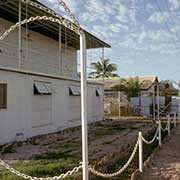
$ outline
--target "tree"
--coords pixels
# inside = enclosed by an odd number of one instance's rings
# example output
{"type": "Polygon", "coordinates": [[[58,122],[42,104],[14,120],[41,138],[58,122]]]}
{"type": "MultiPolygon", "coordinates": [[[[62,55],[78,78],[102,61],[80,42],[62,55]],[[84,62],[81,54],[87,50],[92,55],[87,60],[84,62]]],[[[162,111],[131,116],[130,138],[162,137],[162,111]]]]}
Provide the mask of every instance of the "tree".
{"type": "Polygon", "coordinates": [[[140,95],[141,87],[142,83],[139,82],[139,78],[137,77],[132,77],[128,79],[122,79],[119,85],[114,86],[113,89],[114,90],[124,91],[126,94],[129,100],[132,97],[136,97],[140,95]]]}
{"type": "Polygon", "coordinates": [[[110,60],[108,59],[101,59],[101,60],[96,63],[96,62],[91,63],[91,65],[95,71],[90,73],[89,76],[92,77],[98,78],[102,77],[100,78],[105,77],[118,77],[118,74],[112,72],[117,71],[117,65],[115,64],[110,63],[110,60]]]}

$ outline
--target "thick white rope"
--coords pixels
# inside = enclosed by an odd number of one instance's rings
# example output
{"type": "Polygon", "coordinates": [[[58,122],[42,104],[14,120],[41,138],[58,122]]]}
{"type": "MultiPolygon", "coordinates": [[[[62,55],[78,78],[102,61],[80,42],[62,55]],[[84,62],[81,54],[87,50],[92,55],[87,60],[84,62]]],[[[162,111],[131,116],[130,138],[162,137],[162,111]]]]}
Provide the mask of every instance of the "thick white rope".
{"type": "Polygon", "coordinates": [[[0,36],[0,40],[3,40],[7,35],[13,31],[18,27],[24,24],[35,21],[40,20],[38,21],[42,20],[54,22],[60,24],[62,24],[69,29],[70,29],[78,34],[81,32],[77,31],[76,26],[71,23],[65,19],[61,18],[63,19],[58,19],[53,17],[41,16],[37,16],[35,17],[31,17],[29,18],[16,23],[16,24],[13,25],[0,36]]]}
{"type": "Polygon", "coordinates": [[[142,136],[142,140],[147,144],[152,144],[156,139],[158,135],[159,129],[159,127],[158,127],[153,138],[151,138],[153,139],[149,141],[147,140],[142,136]]]}
{"type": "Polygon", "coordinates": [[[0,165],[4,167],[4,168],[17,176],[24,178],[22,179],[35,180],[58,180],[64,178],[68,176],[70,176],[75,173],[77,173],[81,168],[82,170],[82,166],[81,164],[77,167],[75,167],[70,171],[65,172],[67,173],[62,173],[61,175],[52,177],[43,178],[37,177],[33,177],[20,172],[12,167],[10,166],[1,159],[0,160],[0,165]]]}
{"type": "MultiPolygon", "coordinates": [[[[81,164],[77,167],[73,168],[72,170],[62,174],[58,176],[44,178],[40,177],[34,177],[27,175],[23,173],[22,173],[14,168],[10,166],[1,159],[0,160],[0,165],[4,167],[5,169],[18,176],[24,178],[22,179],[35,180],[58,180],[62,178],[64,178],[78,172],[81,168],[82,170],[82,166],[81,164]]],[[[114,173],[110,174],[108,174],[102,173],[94,169],[93,167],[89,166],[89,171],[98,176],[104,177],[105,178],[109,178],[114,177],[120,175],[123,171],[127,170],[126,169],[129,165],[133,159],[137,150],[139,143],[138,139],[135,145],[134,149],[130,157],[126,163],[121,169],[114,173]]]]}
{"type": "MultiPolygon", "coordinates": [[[[62,18],[62,16],[61,16],[54,11],[40,4],[30,0],[21,0],[22,3],[25,3],[37,8],[44,11],[45,12],[54,16],[58,18],[62,18]]],[[[80,25],[78,21],[75,16],[67,5],[63,0],[57,0],[60,6],[63,7],[64,10],[73,22],[77,27],[79,29],[80,29],[80,25]]]]}
{"type": "MultiPolygon", "coordinates": [[[[81,168],[82,170],[82,165],[79,165],[79,166],[72,169],[72,170],[62,174],[58,176],[44,178],[40,177],[34,177],[27,175],[23,173],[22,173],[14,168],[10,166],[1,159],[0,160],[0,165],[4,167],[5,169],[18,176],[24,178],[22,179],[35,180],[58,180],[66,177],[78,172],[81,168]]],[[[111,174],[108,174],[102,173],[94,169],[93,167],[89,166],[89,171],[94,174],[98,176],[104,177],[105,178],[109,178],[114,177],[119,175],[126,170],[129,165],[133,159],[137,150],[139,143],[139,141],[137,141],[135,145],[134,149],[130,157],[124,166],[116,172],[111,174]]]]}
{"type": "Polygon", "coordinates": [[[161,125],[162,132],[163,130],[164,132],[168,130],[168,124],[167,122],[165,127],[164,129],[161,125]]]}
{"type": "Polygon", "coordinates": [[[124,166],[116,172],[114,173],[109,174],[103,173],[100,172],[94,169],[95,168],[90,166],[89,168],[89,171],[95,175],[98,176],[106,178],[111,178],[119,175],[126,170],[129,165],[133,159],[137,150],[139,143],[138,139],[135,145],[134,149],[130,157],[124,166]]]}
{"type": "MultiPolygon", "coordinates": [[[[15,30],[18,27],[24,24],[34,21],[39,20],[43,20],[50,21],[63,25],[67,28],[75,32],[75,33],[80,34],[81,32],[80,26],[74,15],[63,0],[58,0],[58,3],[63,7],[65,11],[75,24],[58,15],[58,14],[48,8],[45,7],[40,4],[37,3],[29,0],[21,0],[21,2],[28,4],[53,15],[54,17],[41,16],[31,17],[28,19],[26,19],[16,23],[17,24],[13,25],[0,36],[0,40],[3,40],[10,32],[15,30]]],[[[11,167],[1,159],[0,160],[0,165],[14,174],[25,179],[34,180],[58,180],[62,178],[64,178],[77,172],[81,169],[82,169],[82,165],[80,165],[77,167],[73,168],[73,170],[69,171],[58,176],[43,178],[33,177],[22,173],[11,167]]]]}

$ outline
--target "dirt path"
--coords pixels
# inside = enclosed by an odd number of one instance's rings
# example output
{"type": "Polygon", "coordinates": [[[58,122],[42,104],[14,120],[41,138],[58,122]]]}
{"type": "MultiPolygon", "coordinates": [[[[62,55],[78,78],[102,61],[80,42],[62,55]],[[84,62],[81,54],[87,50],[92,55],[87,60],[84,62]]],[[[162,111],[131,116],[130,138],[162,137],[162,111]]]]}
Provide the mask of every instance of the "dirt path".
{"type": "MultiPolygon", "coordinates": [[[[121,122],[121,121],[116,120],[114,121],[104,121],[90,124],[88,127],[89,136],[89,158],[92,160],[98,160],[98,161],[113,152],[119,151],[123,148],[132,143],[137,139],[138,133],[140,129],[144,132],[148,132],[150,130],[154,127],[153,123],[130,122],[126,121],[121,122]]],[[[74,156],[81,158],[81,128],[79,127],[75,129],[77,130],[69,131],[69,133],[61,134],[58,133],[41,136],[20,144],[14,144],[13,147],[7,148],[9,150],[13,152],[7,153],[0,154],[0,158],[7,160],[27,160],[32,158],[37,155],[40,155],[50,153],[59,153],[59,152],[74,156]]]]}
{"type": "Polygon", "coordinates": [[[143,173],[141,180],[180,180],[180,125],[179,125],[176,130],[175,134],[174,135],[170,137],[169,141],[168,141],[164,144],[163,145],[161,149],[154,158],[152,165],[143,173]]]}

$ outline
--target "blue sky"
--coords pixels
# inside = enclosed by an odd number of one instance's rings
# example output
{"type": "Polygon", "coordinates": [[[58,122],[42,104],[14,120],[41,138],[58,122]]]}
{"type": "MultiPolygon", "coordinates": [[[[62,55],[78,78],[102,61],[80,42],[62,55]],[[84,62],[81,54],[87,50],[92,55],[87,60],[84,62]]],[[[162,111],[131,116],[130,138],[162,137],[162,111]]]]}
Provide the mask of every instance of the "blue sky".
{"type": "MultiPolygon", "coordinates": [[[[169,79],[180,80],[180,10],[180,0],[106,0],[64,0],[76,16],[82,26],[90,32],[100,38],[109,43],[112,47],[111,49],[105,49],[105,56],[110,59],[112,63],[116,63],[118,66],[118,72],[120,76],[152,75],[157,75],[161,79],[169,79]]],[[[59,8],[56,0],[39,0],[63,15],[65,14],[59,8]]],[[[88,54],[88,63],[98,60],[101,55],[101,51],[93,51],[88,54]]]]}

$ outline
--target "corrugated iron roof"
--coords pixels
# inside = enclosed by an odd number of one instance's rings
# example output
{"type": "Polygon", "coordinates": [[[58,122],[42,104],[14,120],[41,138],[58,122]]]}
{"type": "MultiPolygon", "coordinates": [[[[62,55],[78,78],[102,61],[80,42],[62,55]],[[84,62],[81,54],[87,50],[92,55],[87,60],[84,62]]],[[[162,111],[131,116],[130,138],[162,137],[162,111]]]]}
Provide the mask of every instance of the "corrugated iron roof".
{"type": "MultiPolygon", "coordinates": [[[[127,80],[132,77],[127,77],[123,78],[119,77],[111,77],[109,78],[100,78],[92,79],[91,81],[102,83],[104,83],[104,86],[105,90],[111,90],[112,88],[113,87],[118,85],[121,84],[122,79],[123,80],[127,80]]],[[[141,90],[147,90],[156,82],[158,82],[158,80],[157,76],[140,76],[139,78],[138,76],[139,82],[140,84],[141,82],[141,90]]]]}
{"type": "MultiPolygon", "coordinates": [[[[39,33],[49,37],[58,41],[59,39],[59,24],[47,21],[36,21],[28,24],[28,29],[39,33]]],[[[16,23],[18,20],[18,15],[19,5],[18,0],[0,0],[0,10],[1,18],[3,18],[11,22],[16,23]]],[[[68,42],[68,45],[77,49],[81,48],[80,47],[79,40],[79,35],[78,35],[74,32],[63,26],[61,26],[61,39],[62,43],[68,42]]],[[[87,47],[88,49],[95,48],[101,48],[105,47],[110,48],[111,46],[105,42],[90,33],[86,31],[85,32],[85,33],[87,41],[87,47]]],[[[28,5],[27,17],[44,16],[42,15],[50,16],[54,16],[39,9],[32,6],[28,5]]],[[[25,19],[26,15],[26,6],[23,2],[22,5],[22,20],[25,19]]],[[[46,7],[46,6],[42,4],[35,0],[32,1],[34,1],[46,7]]]]}

